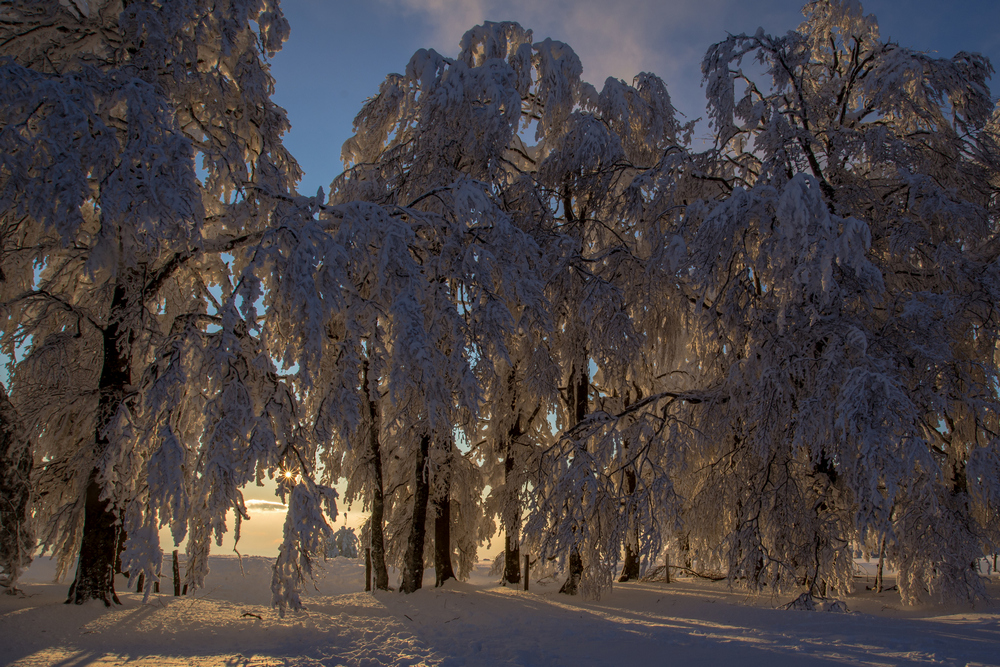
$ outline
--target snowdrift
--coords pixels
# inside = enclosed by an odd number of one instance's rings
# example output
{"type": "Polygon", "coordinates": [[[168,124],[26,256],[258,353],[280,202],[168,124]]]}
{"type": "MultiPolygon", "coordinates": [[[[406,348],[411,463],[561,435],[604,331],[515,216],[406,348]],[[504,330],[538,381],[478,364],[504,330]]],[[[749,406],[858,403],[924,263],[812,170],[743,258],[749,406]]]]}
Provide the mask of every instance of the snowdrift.
{"type": "MultiPolygon", "coordinates": [[[[80,606],[63,604],[67,585],[51,583],[52,564],[39,558],[24,578],[23,596],[0,596],[0,663],[21,666],[60,665],[239,665],[243,666],[384,665],[545,665],[710,664],[770,665],[779,664],[891,664],[1000,665],[1000,606],[988,602],[971,607],[901,608],[896,592],[877,594],[865,589],[871,577],[858,575],[855,595],[844,598],[850,613],[827,613],[782,608],[796,596],[749,596],[728,590],[723,583],[680,578],[668,586],[660,582],[617,584],[613,592],[596,602],[557,594],[558,584],[531,582],[531,592],[498,587],[483,560],[468,583],[451,582],[442,589],[427,588],[408,596],[393,592],[373,594],[363,592],[363,562],[337,558],[325,562],[304,611],[281,618],[270,606],[270,558],[236,557],[213,556],[206,588],[190,596],[154,595],[146,605],[136,592],[119,593],[123,604],[110,610],[95,602],[80,606]]],[[[988,587],[995,598],[1000,586],[995,580],[988,587]]]]}

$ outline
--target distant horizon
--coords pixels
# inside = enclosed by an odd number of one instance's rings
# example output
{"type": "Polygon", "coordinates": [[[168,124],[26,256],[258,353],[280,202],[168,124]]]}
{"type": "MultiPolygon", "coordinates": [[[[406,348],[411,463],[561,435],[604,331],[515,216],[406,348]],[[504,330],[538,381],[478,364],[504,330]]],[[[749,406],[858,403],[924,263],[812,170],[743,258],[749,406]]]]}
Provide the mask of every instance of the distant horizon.
{"type": "MultiPolygon", "coordinates": [[[[242,488],[250,519],[242,521],[240,541],[237,545],[234,541],[234,515],[231,510],[227,517],[227,529],[221,546],[216,545],[213,537],[211,548],[213,554],[236,554],[235,547],[240,555],[277,556],[282,541],[286,506],[282,506],[273,494],[273,488],[266,485],[261,487],[251,484],[242,488]]],[[[360,529],[369,516],[367,512],[349,509],[338,498],[338,515],[336,521],[329,522],[334,531],[345,525],[355,529],[360,538],[360,529]]],[[[185,544],[174,546],[169,525],[159,530],[161,548],[166,555],[176,548],[183,552],[185,544]]],[[[338,493],[343,494],[343,484],[337,484],[338,493]]]]}

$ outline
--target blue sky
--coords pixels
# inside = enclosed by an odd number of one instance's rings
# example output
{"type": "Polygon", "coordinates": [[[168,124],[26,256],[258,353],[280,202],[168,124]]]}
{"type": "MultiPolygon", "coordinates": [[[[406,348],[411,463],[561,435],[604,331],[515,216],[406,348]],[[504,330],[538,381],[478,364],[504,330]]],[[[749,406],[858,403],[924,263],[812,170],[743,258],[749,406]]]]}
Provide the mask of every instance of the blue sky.
{"type": "MultiPolygon", "coordinates": [[[[554,38],[568,43],[581,56],[585,78],[600,89],[608,75],[629,80],[640,71],[651,71],[665,79],[676,107],[690,118],[704,115],[704,96],[700,86],[700,62],[707,48],[730,33],[754,33],[759,25],[772,34],[782,34],[800,24],[803,0],[516,0],[284,0],[282,7],[291,24],[291,38],[271,64],[277,83],[275,100],[287,110],[293,127],[285,142],[306,172],[299,191],[311,195],[341,171],[340,147],[351,134],[351,122],[366,98],[376,93],[386,73],[403,71],[412,53],[420,48],[433,48],[447,56],[455,56],[463,32],[484,20],[513,20],[534,31],[535,39],[554,38]]],[[[872,0],[862,3],[866,12],[877,15],[882,36],[909,47],[948,57],[961,50],[983,53],[1000,66],[1000,0],[872,0]]],[[[1000,76],[992,81],[995,97],[1000,91],[1000,76]]]]}

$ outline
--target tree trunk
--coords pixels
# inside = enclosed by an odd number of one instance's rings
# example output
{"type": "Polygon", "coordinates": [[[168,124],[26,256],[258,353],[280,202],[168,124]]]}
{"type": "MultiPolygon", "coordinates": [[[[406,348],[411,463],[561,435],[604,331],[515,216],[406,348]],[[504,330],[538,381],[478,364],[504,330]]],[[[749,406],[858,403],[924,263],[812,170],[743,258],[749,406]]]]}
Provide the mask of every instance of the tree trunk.
{"type": "MultiPolygon", "coordinates": [[[[70,587],[67,603],[81,604],[92,599],[102,600],[106,606],[120,603],[114,589],[114,577],[119,540],[123,539],[112,503],[100,498],[102,490],[98,482],[99,470],[95,467],[88,480],[85,492],[84,524],[76,578],[70,587]]],[[[132,336],[121,342],[119,327],[122,321],[128,319],[129,307],[124,286],[120,281],[115,288],[110,311],[109,322],[103,332],[103,362],[99,385],[98,413],[96,423],[94,460],[98,461],[110,443],[106,431],[117,411],[131,382],[130,356],[132,336]]],[[[131,272],[125,271],[125,276],[135,279],[131,272]]]]}
{"type": "Polygon", "coordinates": [[[619,581],[622,582],[634,580],[638,580],[640,575],[640,560],[637,552],[633,550],[630,544],[626,543],[625,548],[625,560],[622,572],[619,581]]]}
{"type": "Polygon", "coordinates": [[[125,549],[127,536],[125,531],[119,526],[116,548],[115,565],[115,575],[121,574],[129,577],[129,573],[123,571],[122,562],[122,555],[125,549]]]}
{"type": "Polygon", "coordinates": [[[411,593],[421,588],[424,568],[424,547],[426,523],[426,513],[429,496],[429,473],[427,463],[430,441],[430,435],[423,435],[421,439],[416,458],[415,475],[414,505],[411,520],[411,528],[404,559],[404,568],[400,591],[406,593],[411,593]]]}
{"type": "Polygon", "coordinates": [[[15,592],[17,580],[22,572],[30,565],[35,546],[35,540],[32,523],[32,488],[30,480],[33,464],[31,449],[23,433],[20,420],[4,389],[0,385],[0,566],[5,574],[0,581],[11,592],[15,592]]]}
{"type": "Polygon", "coordinates": [[[449,579],[455,579],[452,563],[452,555],[450,545],[450,479],[445,481],[443,491],[443,496],[435,501],[436,510],[435,525],[435,544],[434,548],[435,562],[435,586],[440,587],[449,579]]]}
{"type": "MultiPolygon", "coordinates": [[[[638,526],[635,521],[633,516],[628,516],[627,521],[633,534],[633,538],[635,543],[635,549],[627,540],[625,544],[625,561],[621,576],[619,580],[621,582],[633,580],[637,580],[640,575],[640,561],[638,551],[638,526]]],[[[637,481],[634,471],[625,469],[626,490],[629,497],[634,493],[637,481]]],[[[628,512],[632,513],[631,509],[627,509],[628,512]]]]}
{"type": "Polygon", "coordinates": [[[509,530],[506,534],[505,539],[505,566],[501,585],[513,585],[521,582],[519,542],[519,534],[513,530],[509,530]]]}
{"type": "MultiPolygon", "coordinates": [[[[585,352],[574,366],[570,379],[574,418],[571,428],[582,421],[588,412],[589,406],[589,362],[585,352]]],[[[569,575],[558,592],[571,595],[576,595],[583,570],[582,558],[575,543],[571,548],[569,563],[569,575]]]]}
{"type": "Polygon", "coordinates": [[[389,590],[389,583],[385,560],[384,533],[384,502],[383,471],[379,436],[380,426],[377,403],[373,396],[374,388],[368,375],[368,363],[366,359],[363,366],[364,384],[367,390],[370,427],[369,436],[369,447],[373,476],[372,507],[369,527],[371,558],[374,575],[374,586],[376,590],[389,590]]]}
{"type": "Polygon", "coordinates": [[[574,548],[570,552],[569,570],[569,574],[566,580],[558,592],[565,594],[574,595],[578,593],[579,584],[582,577],[583,569],[582,559],[578,549],[574,548]]]}
{"type": "Polygon", "coordinates": [[[102,600],[106,606],[121,604],[114,589],[115,559],[119,534],[116,518],[109,501],[101,499],[101,488],[96,479],[96,469],[89,478],[86,491],[83,534],[76,577],[69,590],[67,603],[81,604],[91,599],[102,600]]]}
{"type": "MultiPolygon", "coordinates": [[[[505,487],[508,491],[508,500],[502,514],[503,528],[505,532],[505,560],[504,571],[501,583],[503,585],[519,583],[521,579],[519,545],[520,511],[519,503],[510,499],[509,486],[515,464],[513,449],[513,444],[521,434],[520,414],[508,432],[505,447],[504,474],[505,487]]],[[[514,374],[512,370],[511,379],[512,385],[514,374]]]]}
{"type": "Polygon", "coordinates": [[[372,581],[372,567],[371,548],[365,548],[365,591],[369,593],[372,589],[371,579],[372,581]]]}
{"type": "Polygon", "coordinates": [[[880,543],[879,557],[876,574],[875,589],[876,593],[880,593],[883,592],[883,573],[885,549],[885,538],[883,537],[880,543]]]}
{"type": "Polygon", "coordinates": [[[172,566],[173,592],[174,596],[180,596],[181,590],[179,560],[178,550],[173,550],[172,555],[172,566]]]}

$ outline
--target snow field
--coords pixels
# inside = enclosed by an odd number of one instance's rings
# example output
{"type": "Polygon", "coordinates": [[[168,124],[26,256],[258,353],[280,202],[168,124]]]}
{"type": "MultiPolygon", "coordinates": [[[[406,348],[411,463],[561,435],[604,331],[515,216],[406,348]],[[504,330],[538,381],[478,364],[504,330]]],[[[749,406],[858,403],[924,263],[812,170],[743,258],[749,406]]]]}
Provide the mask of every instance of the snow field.
{"type": "MultiPolygon", "coordinates": [[[[363,562],[344,559],[327,560],[306,600],[306,610],[281,617],[269,606],[271,558],[244,557],[242,576],[236,557],[213,556],[206,588],[189,597],[155,594],[146,605],[136,593],[119,593],[123,606],[107,610],[97,602],[78,607],[64,604],[67,584],[51,584],[51,561],[40,558],[24,578],[24,597],[0,596],[0,664],[22,667],[49,665],[223,665],[251,667],[335,665],[681,665],[696,664],[781,665],[1000,665],[1000,605],[902,608],[896,591],[875,594],[865,590],[865,576],[858,577],[856,594],[845,599],[853,613],[843,614],[784,610],[780,607],[795,596],[751,596],[728,590],[724,583],[679,578],[669,586],[657,582],[616,584],[612,593],[596,602],[557,594],[558,582],[531,583],[531,592],[498,587],[483,560],[468,583],[451,582],[442,589],[426,588],[411,595],[363,592],[363,562]]],[[[987,586],[995,598],[1000,594],[1000,583],[994,580],[987,586]]],[[[426,573],[425,585],[433,583],[433,572],[426,573]]]]}

